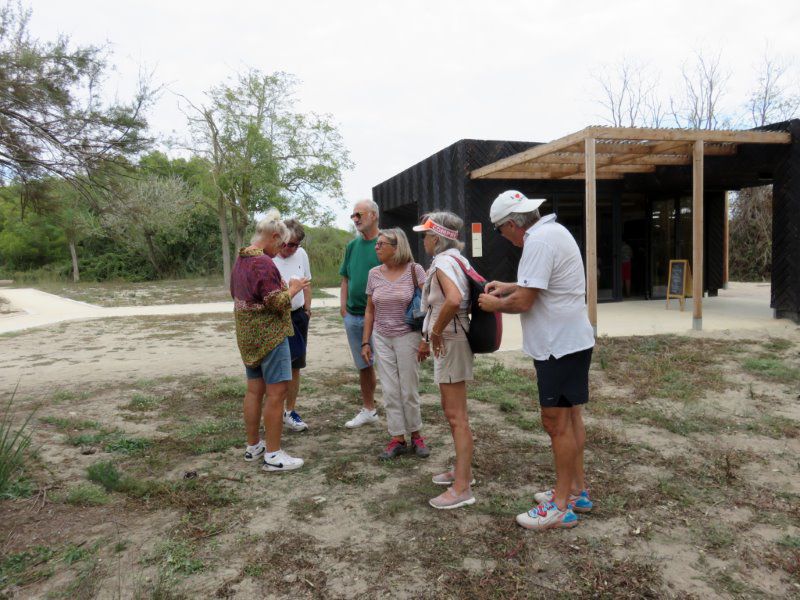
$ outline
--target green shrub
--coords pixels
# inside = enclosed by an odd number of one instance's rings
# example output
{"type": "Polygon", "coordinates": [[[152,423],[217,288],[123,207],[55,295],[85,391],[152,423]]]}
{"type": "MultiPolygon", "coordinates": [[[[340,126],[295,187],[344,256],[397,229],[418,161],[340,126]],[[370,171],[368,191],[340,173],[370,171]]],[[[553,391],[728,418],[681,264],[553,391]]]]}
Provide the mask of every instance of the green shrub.
{"type": "Polygon", "coordinates": [[[122,479],[122,475],[116,468],[112,461],[103,461],[92,465],[88,468],[87,472],[89,480],[99,484],[107,491],[115,491],[119,489],[122,479]]]}
{"type": "Polygon", "coordinates": [[[105,504],[109,501],[109,497],[103,489],[97,485],[86,483],[82,483],[71,488],[68,492],[65,501],[69,504],[79,506],[92,506],[105,504]]]}

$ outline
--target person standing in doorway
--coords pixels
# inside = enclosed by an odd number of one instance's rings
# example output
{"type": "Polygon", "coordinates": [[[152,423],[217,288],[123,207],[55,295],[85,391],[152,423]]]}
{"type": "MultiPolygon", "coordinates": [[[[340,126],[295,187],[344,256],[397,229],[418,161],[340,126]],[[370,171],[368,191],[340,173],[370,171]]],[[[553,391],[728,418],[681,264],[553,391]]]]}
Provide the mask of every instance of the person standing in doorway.
{"type": "Polygon", "coordinates": [[[496,230],[514,245],[522,248],[516,283],[489,282],[479,298],[479,307],[488,312],[520,313],[524,352],[533,358],[537,376],[542,423],[551,440],[556,472],[555,488],[534,495],[539,505],[515,518],[520,526],[535,530],[574,527],[578,522],[577,512],[588,512],[593,508],[584,480],[583,456],[585,437],[582,407],[588,400],[588,376],[595,339],[586,311],[584,266],[577,243],[567,229],[556,221],[556,215],[540,216],[539,207],[545,200],[527,198],[518,191],[510,190],[499,195],[490,206],[490,218],[496,230]]]}
{"type": "Polygon", "coordinates": [[[300,386],[300,370],[306,367],[306,358],[308,331],[311,314],[311,274],[308,255],[301,246],[305,237],[304,229],[298,220],[288,219],[284,221],[290,235],[289,240],[283,244],[279,253],[273,260],[287,286],[292,279],[307,279],[310,283],[304,289],[302,294],[297,294],[292,298],[291,311],[293,334],[288,338],[291,358],[292,379],[288,386],[283,417],[284,427],[296,432],[307,430],[308,426],[295,409],[300,386]]]}
{"type": "Polygon", "coordinates": [[[362,200],[355,204],[351,218],[358,233],[357,238],[348,243],[339,272],[342,278],[340,293],[340,313],[344,320],[345,329],[352,356],[359,373],[360,386],[363,406],[355,417],[344,424],[349,428],[354,428],[371,423],[377,423],[378,419],[375,401],[376,375],[372,360],[366,361],[361,354],[365,312],[367,304],[366,288],[369,272],[373,268],[381,264],[377,256],[375,246],[379,231],[379,210],[377,204],[371,200],[362,200]]]}

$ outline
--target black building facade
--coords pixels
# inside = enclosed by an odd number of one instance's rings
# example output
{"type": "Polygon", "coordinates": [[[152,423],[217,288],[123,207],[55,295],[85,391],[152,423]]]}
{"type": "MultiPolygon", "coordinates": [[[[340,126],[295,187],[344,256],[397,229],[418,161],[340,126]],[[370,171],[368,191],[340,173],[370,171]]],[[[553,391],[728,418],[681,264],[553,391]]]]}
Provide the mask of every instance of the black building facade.
{"type": "MultiPolygon", "coordinates": [[[[465,253],[480,272],[490,279],[514,281],[520,252],[494,231],[488,218],[489,206],[498,193],[515,188],[528,196],[548,199],[540,210],[544,214],[555,212],[559,221],[571,231],[585,256],[585,181],[578,179],[470,179],[470,172],[538,145],[532,142],[494,141],[462,139],[374,187],[373,199],[381,208],[381,227],[401,227],[407,232],[417,259],[426,265],[420,237],[410,230],[425,212],[448,209],[465,219],[465,253]],[[481,230],[480,234],[472,234],[473,228],[481,230]],[[481,242],[473,248],[473,240],[481,242]]],[[[651,173],[629,173],[618,179],[597,180],[597,268],[599,301],[615,301],[630,297],[651,299],[665,298],[670,259],[692,259],[692,166],[659,166],[651,173]]],[[[791,132],[790,144],[740,144],[734,154],[705,157],[703,202],[704,290],[713,297],[723,285],[726,192],[773,183],[774,189],[772,304],[776,317],[788,317],[797,321],[800,314],[800,119],[759,128],[765,131],[791,132]]]]}

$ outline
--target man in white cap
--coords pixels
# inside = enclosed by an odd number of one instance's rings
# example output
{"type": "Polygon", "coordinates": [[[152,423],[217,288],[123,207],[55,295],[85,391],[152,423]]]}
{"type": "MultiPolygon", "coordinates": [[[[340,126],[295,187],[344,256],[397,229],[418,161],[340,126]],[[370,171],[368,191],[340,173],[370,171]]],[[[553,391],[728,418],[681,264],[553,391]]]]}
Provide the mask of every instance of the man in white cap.
{"type": "Polygon", "coordinates": [[[522,527],[536,530],[574,527],[578,521],[577,512],[590,512],[592,505],[584,480],[583,459],[585,432],[581,411],[588,398],[588,374],[595,337],[586,312],[584,268],[579,248],[569,231],[555,220],[554,214],[541,217],[538,209],[545,199],[528,199],[519,191],[509,190],[499,195],[490,206],[490,218],[496,230],[513,244],[523,248],[516,283],[490,282],[479,298],[479,306],[488,312],[520,313],[523,338],[523,350],[533,358],[537,376],[542,423],[551,438],[556,474],[555,488],[534,495],[539,505],[516,517],[522,527]]]}

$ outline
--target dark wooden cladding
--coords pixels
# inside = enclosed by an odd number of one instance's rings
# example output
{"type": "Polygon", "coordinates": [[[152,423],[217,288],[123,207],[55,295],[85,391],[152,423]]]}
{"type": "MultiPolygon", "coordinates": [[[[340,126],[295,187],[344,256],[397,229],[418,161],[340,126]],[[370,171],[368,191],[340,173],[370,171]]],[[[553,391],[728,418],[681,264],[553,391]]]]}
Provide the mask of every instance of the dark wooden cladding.
{"type": "MultiPolygon", "coordinates": [[[[465,256],[472,257],[470,223],[483,223],[483,256],[470,259],[478,270],[489,279],[514,280],[520,251],[494,232],[488,217],[489,206],[497,195],[506,189],[517,189],[530,197],[543,197],[549,200],[542,207],[543,215],[552,212],[561,198],[584,198],[585,188],[584,180],[471,179],[469,172],[538,145],[532,142],[463,139],[449,146],[374,187],[373,198],[382,209],[381,226],[401,226],[409,235],[412,248],[418,261],[428,265],[429,261],[424,255],[420,236],[410,230],[424,213],[434,210],[449,210],[463,217],[466,226],[461,239],[466,243],[465,256]]],[[[713,296],[723,284],[724,192],[774,182],[772,306],[778,315],[798,319],[800,312],[800,119],[759,128],[765,131],[788,131],[792,134],[793,144],[741,143],[733,155],[705,156],[704,181],[705,224],[704,231],[704,288],[713,296]]],[[[597,181],[597,201],[631,195],[645,198],[683,197],[692,195],[692,166],[660,166],[652,173],[627,173],[622,179],[597,181]]],[[[579,245],[584,250],[582,235],[577,235],[579,245]]]]}
{"type": "Polygon", "coordinates": [[[777,318],[788,318],[800,323],[800,120],[794,120],[788,123],[788,129],[792,137],[792,143],[776,167],[773,187],[772,260],[771,283],[771,305],[777,318]]]}

